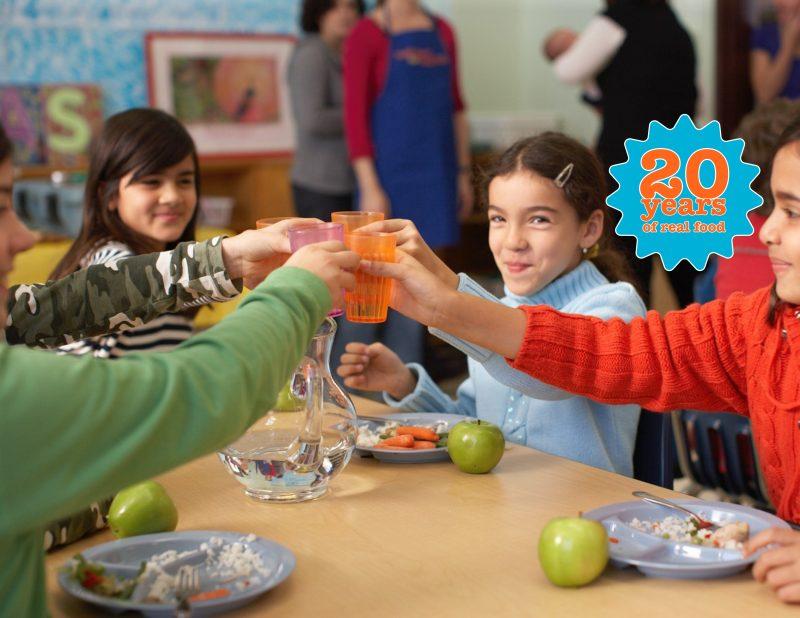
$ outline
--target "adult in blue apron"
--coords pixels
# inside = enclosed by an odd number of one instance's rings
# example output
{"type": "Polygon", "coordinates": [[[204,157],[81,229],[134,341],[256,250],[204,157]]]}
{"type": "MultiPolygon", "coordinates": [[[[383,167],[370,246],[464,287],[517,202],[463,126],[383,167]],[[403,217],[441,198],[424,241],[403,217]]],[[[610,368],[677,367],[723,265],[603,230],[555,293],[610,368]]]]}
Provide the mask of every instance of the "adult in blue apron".
{"type": "MultiPolygon", "coordinates": [[[[457,183],[458,177],[454,124],[454,103],[452,93],[452,66],[434,18],[429,16],[434,26],[430,29],[393,33],[388,7],[383,5],[386,36],[391,40],[384,87],[371,110],[371,126],[376,172],[390,203],[392,217],[412,220],[427,243],[434,248],[457,244],[459,232],[457,183]]],[[[353,324],[340,319],[340,332],[334,342],[333,365],[337,367],[347,342],[354,341],[369,343],[379,340],[394,351],[405,362],[424,363],[425,329],[417,323],[391,310],[385,324],[371,325],[353,324]]]]}
{"type": "Polygon", "coordinates": [[[458,168],[456,155],[452,87],[452,66],[434,18],[432,29],[393,33],[388,7],[384,6],[385,27],[390,46],[385,84],[371,111],[371,129],[375,155],[375,166],[381,184],[390,202],[392,217],[412,220],[429,246],[438,247],[457,244],[459,233],[457,183],[458,168]]]}

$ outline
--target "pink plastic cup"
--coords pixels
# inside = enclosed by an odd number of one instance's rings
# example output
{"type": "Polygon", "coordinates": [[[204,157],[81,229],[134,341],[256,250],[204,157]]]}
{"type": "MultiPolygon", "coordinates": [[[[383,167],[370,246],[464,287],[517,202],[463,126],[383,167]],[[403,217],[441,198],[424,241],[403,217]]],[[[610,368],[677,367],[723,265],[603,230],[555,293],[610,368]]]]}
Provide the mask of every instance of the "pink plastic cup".
{"type": "Polygon", "coordinates": [[[307,245],[333,240],[344,242],[344,236],[343,225],[336,223],[321,223],[296,227],[288,230],[288,234],[290,245],[292,252],[296,251],[300,248],[307,245]]]}
{"type": "MultiPolygon", "coordinates": [[[[311,244],[333,240],[344,242],[344,229],[342,224],[336,223],[321,223],[298,227],[288,230],[288,234],[291,250],[293,253],[302,247],[311,244]]],[[[343,309],[334,309],[327,315],[330,317],[337,317],[343,314],[343,309]]]]}

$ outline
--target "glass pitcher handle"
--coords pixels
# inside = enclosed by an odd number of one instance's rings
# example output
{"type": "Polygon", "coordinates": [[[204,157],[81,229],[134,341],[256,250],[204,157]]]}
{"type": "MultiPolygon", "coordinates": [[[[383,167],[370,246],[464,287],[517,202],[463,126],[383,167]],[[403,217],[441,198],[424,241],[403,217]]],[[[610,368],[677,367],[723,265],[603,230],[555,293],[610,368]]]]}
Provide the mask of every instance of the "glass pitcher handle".
{"type": "Polygon", "coordinates": [[[298,449],[291,458],[296,465],[311,469],[317,467],[321,462],[324,455],[322,444],[323,404],[323,388],[322,379],[316,361],[306,357],[301,364],[301,368],[305,381],[305,398],[306,412],[304,425],[298,437],[298,449]]]}
{"type": "Polygon", "coordinates": [[[322,437],[323,395],[323,387],[319,370],[316,361],[307,358],[302,365],[302,369],[305,380],[306,394],[306,412],[305,425],[301,433],[301,439],[308,441],[321,441],[322,437]]]}

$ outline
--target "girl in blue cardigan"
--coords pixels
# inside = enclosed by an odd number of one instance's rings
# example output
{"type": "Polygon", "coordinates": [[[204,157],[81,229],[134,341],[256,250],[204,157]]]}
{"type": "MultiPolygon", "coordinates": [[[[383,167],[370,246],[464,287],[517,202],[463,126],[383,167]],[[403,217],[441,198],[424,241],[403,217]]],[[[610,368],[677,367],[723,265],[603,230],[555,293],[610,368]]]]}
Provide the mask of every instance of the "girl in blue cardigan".
{"type": "MultiPolygon", "coordinates": [[[[605,201],[605,175],[596,157],[580,143],[559,133],[550,132],[516,142],[500,158],[487,178],[489,245],[506,288],[503,303],[510,306],[545,304],[565,312],[608,318],[619,317],[626,321],[645,314],[646,308],[633,286],[625,259],[614,249],[605,201]]],[[[459,388],[455,401],[445,394],[418,363],[403,364],[395,353],[381,344],[349,343],[338,370],[349,388],[383,391],[387,404],[412,412],[443,412],[476,416],[500,426],[507,440],[628,476],[632,475],[632,458],[640,408],[635,405],[610,406],[561,391],[510,368],[502,357],[441,332],[434,333],[469,355],[469,377],[459,388]]],[[[377,230],[397,232],[399,246],[438,274],[444,284],[491,299],[495,298],[464,274],[456,275],[429,250],[410,221],[392,220],[372,225],[377,230]]]]}

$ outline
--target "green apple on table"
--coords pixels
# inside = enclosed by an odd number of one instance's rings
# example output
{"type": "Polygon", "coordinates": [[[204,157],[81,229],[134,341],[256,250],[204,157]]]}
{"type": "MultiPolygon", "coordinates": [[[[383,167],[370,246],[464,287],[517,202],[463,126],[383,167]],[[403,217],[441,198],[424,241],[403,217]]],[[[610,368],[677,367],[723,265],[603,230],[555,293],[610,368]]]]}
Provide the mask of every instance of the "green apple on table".
{"type": "Polygon", "coordinates": [[[448,451],[452,460],[462,471],[475,474],[487,473],[495,467],[503,456],[505,445],[505,439],[499,427],[492,423],[478,419],[471,419],[459,422],[450,429],[447,445],[448,451]]]}
{"type": "Polygon", "coordinates": [[[171,531],[176,528],[178,520],[177,510],[172,500],[162,485],[152,480],[148,480],[121,490],[114,498],[110,507],[108,518],[108,522],[112,532],[117,538],[122,538],[139,535],[171,531]]]}
{"type": "Polygon", "coordinates": [[[548,579],[555,585],[565,587],[577,587],[585,585],[596,579],[604,570],[609,558],[607,533],[603,525],[596,521],[579,517],[561,517],[550,520],[542,531],[539,539],[538,554],[541,566],[548,579]]]}
{"type": "Polygon", "coordinates": [[[293,394],[291,390],[291,387],[293,379],[290,379],[284,387],[279,391],[275,405],[273,406],[273,410],[278,411],[296,411],[302,409],[304,406],[304,401],[293,394]]]}

